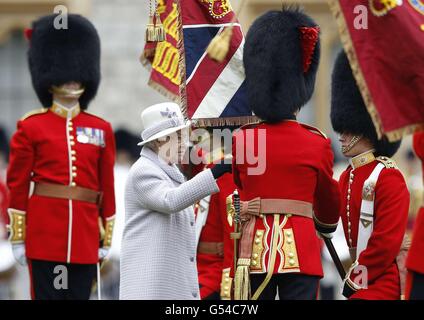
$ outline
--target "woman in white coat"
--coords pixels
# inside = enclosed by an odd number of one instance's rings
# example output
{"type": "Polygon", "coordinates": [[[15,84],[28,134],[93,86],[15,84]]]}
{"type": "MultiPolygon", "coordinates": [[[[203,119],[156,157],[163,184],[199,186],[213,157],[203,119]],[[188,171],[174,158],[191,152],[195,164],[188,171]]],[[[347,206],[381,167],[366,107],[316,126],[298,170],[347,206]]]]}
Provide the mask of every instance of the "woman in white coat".
{"type": "Polygon", "coordinates": [[[125,203],[126,215],[121,252],[120,285],[120,299],[200,299],[196,263],[195,218],[192,205],[208,195],[220,191],[214,179],[231,170],[231,164],[216,165],[212,170],[205,170],[187,182],[176,165],[184,154],[186,150],[189,123],[185,123],[178,104],[164,103],[149,107],[141,114],[144,130],[142,134],[143,142],[139,144],[144,146],[139,159],[131,168],[125,190],[125,203]]]}

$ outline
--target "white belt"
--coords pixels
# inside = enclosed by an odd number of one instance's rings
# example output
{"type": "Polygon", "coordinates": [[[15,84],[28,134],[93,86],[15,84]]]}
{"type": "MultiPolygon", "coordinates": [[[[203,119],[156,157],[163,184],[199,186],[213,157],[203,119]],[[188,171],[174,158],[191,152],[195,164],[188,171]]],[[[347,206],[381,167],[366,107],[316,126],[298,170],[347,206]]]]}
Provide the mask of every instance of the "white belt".
{"type": "Polygon", "coordinates": [[[374,169],[370,176],[364,183],[362,197],[360,217],[358,235],[357,245],[356,252],[356,260],[362,251],[366,249],[368,241],[371,235],[373,230],[374,214],[375,190],[378,178],[381,172],[385,167],[382,163],[378,163],[374,169]]]}

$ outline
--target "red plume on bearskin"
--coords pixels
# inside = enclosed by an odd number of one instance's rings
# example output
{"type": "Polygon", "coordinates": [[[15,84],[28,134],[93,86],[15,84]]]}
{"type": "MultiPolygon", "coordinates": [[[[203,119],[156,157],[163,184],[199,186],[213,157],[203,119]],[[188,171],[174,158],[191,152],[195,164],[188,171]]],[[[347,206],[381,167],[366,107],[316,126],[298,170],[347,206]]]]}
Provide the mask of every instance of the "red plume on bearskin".
{"type": "Polygon", "coordinates": [[[315,48],[319,39],[319,33],[320,29],[317,25],[316,27],[301,27],[299,28],[301,35],[302,56],[303,60],[303,73],[307,73],[309,69],[312,62],[312,59],[315,48]]]}
{"type": "Polygon", "coordinates": [[[270,11],[256,19],[247,33],[243,56],[246,78],[246,86],[249,105],[256,116],[270,123],[275,123],[287,119],[293,119],[294,115],[310,100],[314,90],[316,75],[320,58],[320,48],[319,29],[316,22],[298,7],[284,6],[281,11],[270,11]]]}
{"type": "Polygon", "coordinates": [[[32,28],[25,28],[24,31],[24,35],[27,40],[30,41],[32,36],[33,30],[32,28]]]}

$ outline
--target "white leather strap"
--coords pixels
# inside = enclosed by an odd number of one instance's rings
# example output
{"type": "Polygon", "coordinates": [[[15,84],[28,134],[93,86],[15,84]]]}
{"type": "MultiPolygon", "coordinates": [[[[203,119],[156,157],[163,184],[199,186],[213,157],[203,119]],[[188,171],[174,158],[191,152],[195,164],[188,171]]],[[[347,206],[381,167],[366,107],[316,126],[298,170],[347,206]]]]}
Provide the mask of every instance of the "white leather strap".
{"type": "Polygon", "coordinates": [[[361,207],[360,218],[358,232],[358,237],[356,253],[356,260],[362,251],[366,249],[368,241],[373,231],[374,213],[375,191],[375,187],[377,183],[379,176],[381,172],[385,167],[382,163],[378,163],[371,174],[369,178],[364,182],[363,189],[361,207]]]}

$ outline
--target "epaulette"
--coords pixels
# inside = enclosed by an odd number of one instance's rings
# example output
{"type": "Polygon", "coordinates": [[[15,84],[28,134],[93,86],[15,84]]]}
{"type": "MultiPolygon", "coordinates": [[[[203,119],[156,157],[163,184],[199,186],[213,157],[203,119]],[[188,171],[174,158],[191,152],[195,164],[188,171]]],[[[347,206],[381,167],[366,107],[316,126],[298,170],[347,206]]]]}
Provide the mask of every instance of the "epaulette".
{"type": "Polygon", "coordinates": [[[20,120],[22,121],[26,119],[35,115],[42,114],[46,113],[48,110],[48,108],[39,108],[41,109],[37,109],[29,112],[24,115],[20,120]]]}
{"type": "Polygon", "coordinates": [[[319,129],[313,126],[308,125],[303,123],[299,123],[301,126],[310,131],[319,135],[320,135],[326,139],[327,139],[327,135],[319,129]]]}
{"type": "Polygon", "coordinates": [[[376,158],[376,160],[383,164],[386,168],[398,169],[398,167],[395,161],[392,159],[388,157],[382,156],[380,156],[376,158]]]}
{"type": "Polygon", "coordinates": [[[238,131],[244,129],[253,128],[257,126],[258,125],[264,121],[258,121],[260,122],[249,123],[241,126],[236,130],[238,131]]]}

